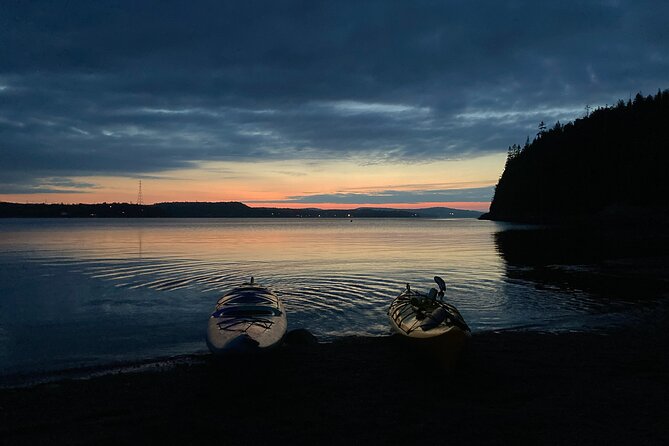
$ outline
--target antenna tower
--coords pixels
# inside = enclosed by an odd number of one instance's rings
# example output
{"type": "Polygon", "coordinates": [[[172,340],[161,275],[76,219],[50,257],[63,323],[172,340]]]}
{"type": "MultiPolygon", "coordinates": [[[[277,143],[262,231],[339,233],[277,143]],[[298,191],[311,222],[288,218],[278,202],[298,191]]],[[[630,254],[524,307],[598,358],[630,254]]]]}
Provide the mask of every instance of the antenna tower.
{"type": "Polygon", "coordinates": [[[141,180],[139,180],[139,184],[137,200],[137,205],[143,205],[142,185],[142,184],[141,180]]]}

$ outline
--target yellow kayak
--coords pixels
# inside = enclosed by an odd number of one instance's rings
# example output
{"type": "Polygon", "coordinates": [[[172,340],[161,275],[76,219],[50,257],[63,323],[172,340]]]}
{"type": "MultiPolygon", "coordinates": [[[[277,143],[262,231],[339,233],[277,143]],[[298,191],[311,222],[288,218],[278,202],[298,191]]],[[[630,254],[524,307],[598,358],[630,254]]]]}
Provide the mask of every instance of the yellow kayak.
{"type": "Polygon", "coordinates": [[[439,291],[433,288],[426,294],[415,291],[409,286],[392,301],[387,312],[392,329],[406,339],[426,348],[431,352],[437,355],[438,359],[446,365],[451,365],[456,361],[471,335],[471,330],[458,310],[453,306],[443,301],[445,285],[441,278],[435,276],[435,280],[439,285],[439,291]]]}

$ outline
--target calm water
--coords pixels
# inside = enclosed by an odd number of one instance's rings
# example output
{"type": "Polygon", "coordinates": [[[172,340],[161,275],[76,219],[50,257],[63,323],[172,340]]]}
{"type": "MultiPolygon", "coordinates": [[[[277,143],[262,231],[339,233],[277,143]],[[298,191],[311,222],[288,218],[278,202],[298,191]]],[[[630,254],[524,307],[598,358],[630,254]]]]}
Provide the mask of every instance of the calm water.
{"type": "Polygon", "coordinates": [[[612,302],[582,290],[538,285],[535,281],[519,279],[515,272],[524,267],[507,265],[495,242],[495,234],[510,227],[478,220],[259,220],[231,219],[162,220],[64,219],[0,220],[0,373],[56,369],[123,360],[142,359],[206,350],[203,339],[207,318],[218,296],[253,275],[259,283],[270,285],[285,301],[290,329],[306,327],[323,341],[350,334],[379,336],[389,334],[385,311],[390,301],[409,282],[420,290],[433,286],[432,277],[439,274],[447,281],[447,298],[457,306],[474,330],[524,329],[561,330],[585,329],[619,323],[627,303],[612,302]]]}

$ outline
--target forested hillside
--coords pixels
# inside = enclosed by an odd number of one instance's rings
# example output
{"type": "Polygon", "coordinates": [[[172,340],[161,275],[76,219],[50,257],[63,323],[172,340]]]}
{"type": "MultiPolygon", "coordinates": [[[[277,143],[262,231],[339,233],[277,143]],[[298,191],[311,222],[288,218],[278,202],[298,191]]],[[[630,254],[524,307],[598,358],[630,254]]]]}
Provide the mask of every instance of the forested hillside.
{"type": "Polygon", "coordinates": [[[527,140],[524,146],[514,145],[510,147],[504,171],[497,185],[489,213],[481,217],[496,220],[535,222],[556,222],[597,218],[613,218],[637,214],[645,216],[654,215],[667,215],[669,207],[669,89],[647,97],[637,94],[633,100],[618,102],[616,106],[598,108],[582,118],[564,125],[558,122],[548,130],[542,124],[534,141],[527,140]]]}

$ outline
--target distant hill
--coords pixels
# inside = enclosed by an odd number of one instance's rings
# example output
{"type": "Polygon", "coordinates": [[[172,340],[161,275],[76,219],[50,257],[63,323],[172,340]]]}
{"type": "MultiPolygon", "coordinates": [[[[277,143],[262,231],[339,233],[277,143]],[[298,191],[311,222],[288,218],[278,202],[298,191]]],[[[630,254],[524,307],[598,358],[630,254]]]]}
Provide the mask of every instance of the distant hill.
{"type": "Polygon", "coordinates": [[[418,214],[422,217],[428,218],[478,218],[484,213],[479,211],[455,209],[446,207],[430,207],[432,208],[415,209],[410,211],[418,214]]]}
{"type": "Polygon", "coordinates": [[[633,100],[625,102],[621,100],[615,106],[599,108],[583,118],[563,125],[558,122],[551,129],[540,128],[540,132],[532,142],[528,140],[524,146],[514,145],[510,147],[504,171],[497,185],[489,213],[481,217],[485,219],[524,222],[576,222],[640,217],[669,216],[669,89],[647,97],[638,94],[633,100]]]}
{"type": "Polygon", "coordinates": [[[138,205],[126,203],[72,204],[27,204],[0,202],[0,218],[18,217],[33,218],[320,218],[476,218],[480,216],[480,212],[437,207],[436,208],[407,210],[384,208],[361,208],[346,210],[303,209],[251,207],[239,202],[169,202],[150,205],[138,205]]]}

